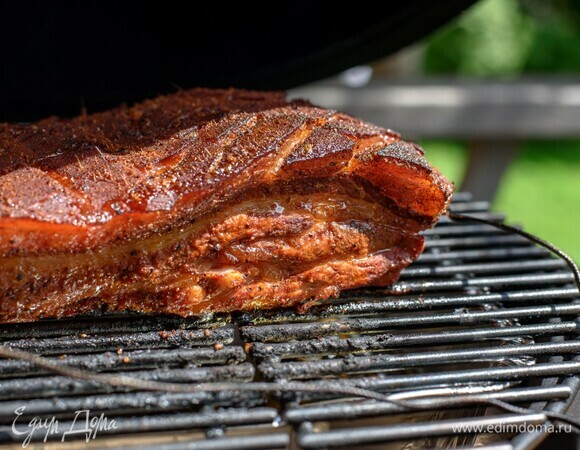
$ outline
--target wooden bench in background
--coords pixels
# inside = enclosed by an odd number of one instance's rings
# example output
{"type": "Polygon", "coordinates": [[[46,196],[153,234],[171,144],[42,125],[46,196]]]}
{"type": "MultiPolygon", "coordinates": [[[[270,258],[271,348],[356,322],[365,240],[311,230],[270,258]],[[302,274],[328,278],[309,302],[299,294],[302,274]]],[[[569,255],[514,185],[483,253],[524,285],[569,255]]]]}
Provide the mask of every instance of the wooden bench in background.
{"type": "Polygon", "coordinates": [[[421,79],[413,81],[404,81],[389,79],[375,79],[365,86],[357,88],[347,87],[338,80],[327,81],[291,90],[290,95],[294,98],[306,98],[319,105],[344,111],[376,124],[399,131],[408,139],[456,139],[468,142],[470,153],[468,166],[460,190],[472,192],[477,199],[491,201],[495,195],[501,176],[514,158],[522,141],[533,139],[559,139],[580,137],[580,80],[568,79],[545,79],[519,78],[507,81],[440,79],[421,79]]]}

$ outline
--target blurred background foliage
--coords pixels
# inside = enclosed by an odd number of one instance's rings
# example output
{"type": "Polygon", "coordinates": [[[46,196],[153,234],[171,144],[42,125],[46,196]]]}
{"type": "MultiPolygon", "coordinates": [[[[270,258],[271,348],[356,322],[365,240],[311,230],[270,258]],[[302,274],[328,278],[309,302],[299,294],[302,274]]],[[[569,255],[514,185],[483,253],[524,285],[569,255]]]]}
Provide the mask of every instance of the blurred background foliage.
{"type": "Polygon", "coordinates": [[[427,44],[424,62],[424,68],[427,73],[447,74],[452,73],[473,76],[517,76],[523,72],[548,73],[580,73],[580,0],[482,0],[464,14],[462,18],[434,35],[427,44]]]}
{"type": "MultiPolygon", "coordinates": [[[[481,77],[554,76],[574,77],[580,75],[580,0],[481,0],[457,20],[433,35],[424,44],[423,71],[427,74],[481,77]]],[[[523,143],[520,153],[503,178],[493,208],[507,213],[509,221],[525,224],[526,229],[556,243],[580,262],[580,116],[578,122],[579,139],[567,141],[540,141],[523,143]]],[[[430,141],[422,143],[431,161],[459,185],[467,160],[466,145],[460,142],[430,141]]]]}

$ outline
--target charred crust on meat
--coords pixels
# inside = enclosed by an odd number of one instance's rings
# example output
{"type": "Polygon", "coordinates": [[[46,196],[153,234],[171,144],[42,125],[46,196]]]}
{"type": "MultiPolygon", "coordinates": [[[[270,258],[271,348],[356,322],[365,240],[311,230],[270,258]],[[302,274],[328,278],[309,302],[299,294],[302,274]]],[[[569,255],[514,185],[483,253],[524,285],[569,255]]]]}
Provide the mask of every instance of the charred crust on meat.
{"type": "Polygon", "coordinates": [[[433,225],[450,200],[453,185],[427,163],[419,146],[401,140],[400,135],[339,112],[322,109],[302,100],[287,101],[284,92],[197,89],[189,90],[100,113],[69,119],[48,118],[34,124],[0,124],[0,323],[84,314],[98,310],[168,313],[183,315],[296,305],[338,295],[340,291],[364,285],[393,283],[403,268],[416,259],[425,246],[419,232],[433,225]]]}

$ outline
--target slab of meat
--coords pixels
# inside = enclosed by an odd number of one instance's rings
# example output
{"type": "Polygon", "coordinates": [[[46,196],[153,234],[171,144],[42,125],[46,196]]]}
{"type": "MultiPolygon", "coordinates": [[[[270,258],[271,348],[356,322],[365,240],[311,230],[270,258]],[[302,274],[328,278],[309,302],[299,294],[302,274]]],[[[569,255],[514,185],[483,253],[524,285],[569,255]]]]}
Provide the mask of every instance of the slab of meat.
{"type": "Polygon", "coordinates": [[[291,306],[338,295],[341,290],[370,284],[387,285],[396,281],[401,270],[419,256],[425,243],[418,232],[433,225],[448,203],[452,185],[425,161],[420,147],[401,141],[397,134],[336,112],[315,107],[303,101],[287,102],[283,93],[195,89],[151,100],[138,105],[67,120],[51,118],[29,125],[0,125],[0,322],[30,321],[46,317],[62,317],[107,310],[194,315],[208,312],[291,306]]]}

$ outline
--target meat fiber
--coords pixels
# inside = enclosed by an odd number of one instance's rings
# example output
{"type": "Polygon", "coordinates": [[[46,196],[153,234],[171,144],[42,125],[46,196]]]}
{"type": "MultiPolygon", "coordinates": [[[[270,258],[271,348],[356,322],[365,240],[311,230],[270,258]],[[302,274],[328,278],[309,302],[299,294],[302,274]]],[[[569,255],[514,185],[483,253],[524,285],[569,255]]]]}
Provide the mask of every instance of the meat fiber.
{"type": "Polygon", "coordinates": [[[0,124],[0,322],[30,321],[48,317],[63,317],[108,310],[193,315],[211,312],[294,306],[338,295],[341,290],[368,285],[389,285],[396,281],[402,269],[418,257],[425,243],[419,232],[434,225],[450,200],[451,184],[425,161],[421,148],[401,140],[397,134],[337,112],[318,108],[303,101],[288,102],[283,93],[196,89],[101,113],[69,119],[49,118],[30,125],[0,124]]]}

